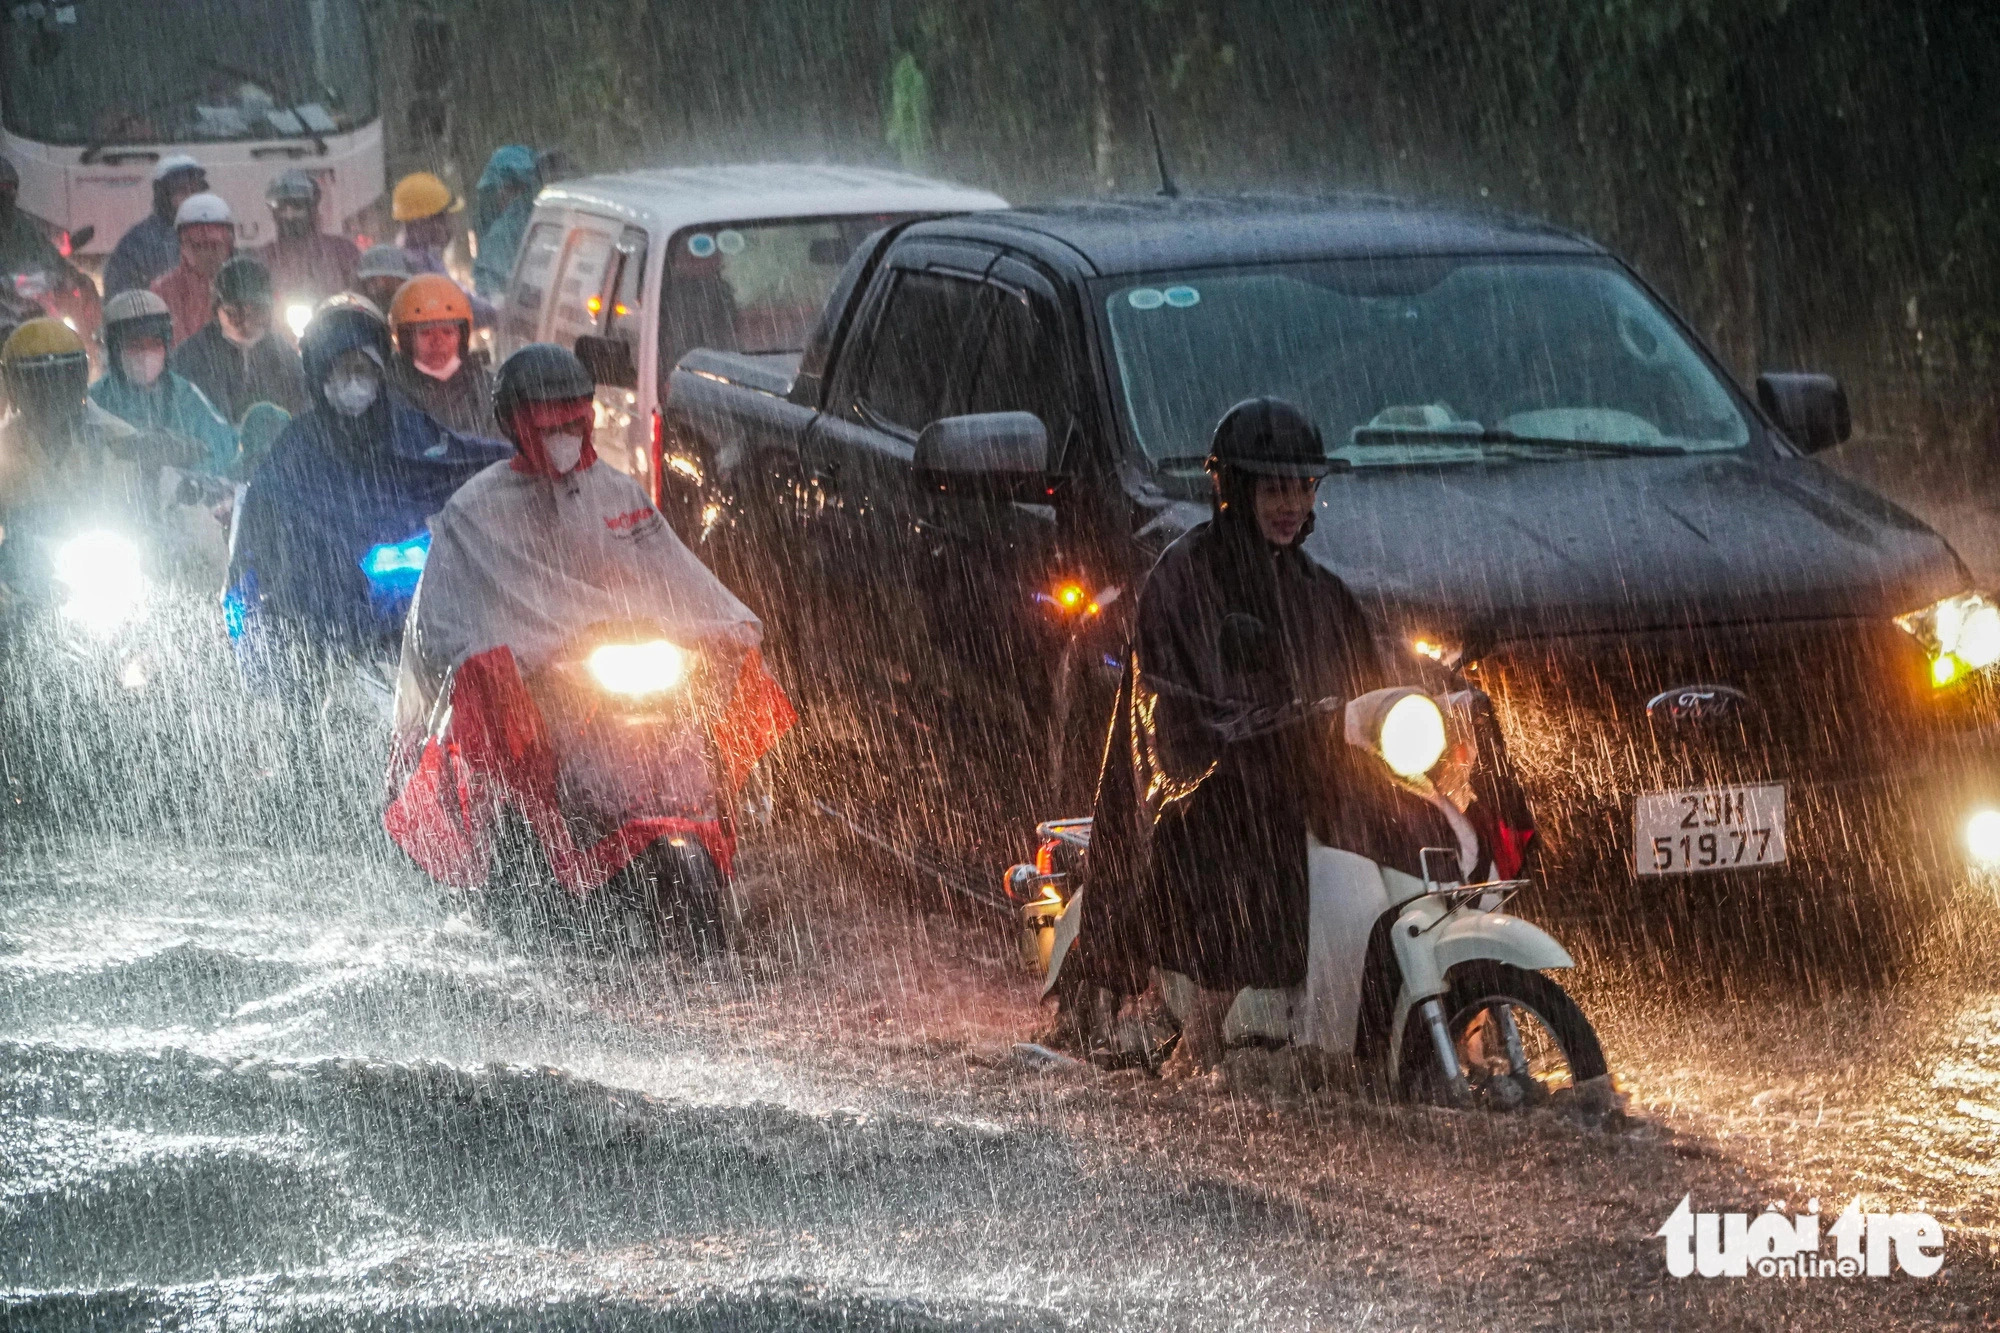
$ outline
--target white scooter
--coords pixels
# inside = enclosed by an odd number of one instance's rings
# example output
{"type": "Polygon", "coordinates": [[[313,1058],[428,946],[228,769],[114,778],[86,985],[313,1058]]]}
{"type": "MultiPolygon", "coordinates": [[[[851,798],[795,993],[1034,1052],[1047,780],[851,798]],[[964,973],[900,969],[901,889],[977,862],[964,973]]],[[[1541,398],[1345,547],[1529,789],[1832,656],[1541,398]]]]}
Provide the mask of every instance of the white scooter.
{"type": "MultiPolygon", "coordinates": [[[[1477,837],[1459,802],[1473,762],[1468,700],[1447,695],[1444,706],[1416,689],[1379,690],[1347,705],[1346,740],[1379,755],[1396,778],[1441,809],[1458,837],[1459,847],[1423,849],[1421,878],[1310,839],[1308,849],[1310,900],[1307,978],[1303,987],[1241,991],[1224,1022],[1225,1043],[1295,1044],[1353,1056],[1364,1075],[1417,1100],[1511,1108],[1606,1075],[1606,1065],[1597,1037],[1581,1010],[1545,971],[1575,966],[1572,958],[1547,932],[1501,910],[1527,880],[1462,883],[1459,866],[1479,864],[1477,837]]],[[[1046,967],[1045,996],[1058,989],[1062,965],[1078,933],[1084,891],[1067,892],[1089,849],[1090,819],[1044,823],[1036,863],[1011,868],[1003,885],[1022,905],[1029,960],[1046,967]]],[[[1155,981],[1167,1009],[1182,1022],[1194,995],[1191,981],[1177,973],[1159,972],[1155,981]]],[[[1093,1039],[1106,1038],[1100,996],[1084,1002],[1100,1014],[1093,1039]]],[[[1071,986],[1065,1001],[1081,1001],[1071,986]]]]}

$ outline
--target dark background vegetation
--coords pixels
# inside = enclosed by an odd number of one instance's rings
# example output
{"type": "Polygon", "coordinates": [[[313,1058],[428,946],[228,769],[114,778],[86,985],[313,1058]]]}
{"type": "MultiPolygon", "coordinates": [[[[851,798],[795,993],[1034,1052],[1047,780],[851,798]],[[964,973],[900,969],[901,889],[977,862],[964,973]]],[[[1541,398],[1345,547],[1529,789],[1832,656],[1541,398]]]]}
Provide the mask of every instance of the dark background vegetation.
{"type": "Polygon", "coordinates": [[[383,0],[384,66],[393,108],[417,65],[451,110],[424,134],[391,120],[395,167],[445,167],[468,185],[492,146],[512,140],[567,148],[584,168],[786,157],[908,164],[1028,199],[1156,187],[1144,115],[1152,107],[1184,188],[1360,189],[1531,213],[1594,235],[1623,253],[1695,319],[1736,368],[1820,368],[1849,384],[1864,445],[1888,446],[1956,475],[2000,450],[2000,4],[1984,0],[1366,0],[1327,4],[1284,0],[746,0],[698,4],[648,0],[383,0]]]}

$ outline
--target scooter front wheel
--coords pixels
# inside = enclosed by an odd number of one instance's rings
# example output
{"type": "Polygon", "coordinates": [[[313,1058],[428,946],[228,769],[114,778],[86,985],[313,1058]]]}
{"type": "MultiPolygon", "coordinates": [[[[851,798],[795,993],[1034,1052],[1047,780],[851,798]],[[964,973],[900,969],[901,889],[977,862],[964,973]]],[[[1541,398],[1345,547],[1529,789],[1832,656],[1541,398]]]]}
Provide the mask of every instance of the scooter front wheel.
{"type": "Polygon", "coordinates": [[[685,950],[700,958],[724,951],[727,944],[723,919],[723,878],[705,849],[696,839],[662,839],[632,859],[606,887],[611,901],[631,904],[643,911],[658,946],[665,950],[685,950]]]}
{"type": "MultiPolygon", "coordinates": [[[[1448,1033],[1462,1073],[1476,1105],[1503,1110],[1546,1102],[1554,1093],[1602,1078],[1608,1071],[1598,1038],[1586,1017],[1562,987],[1542,973],[1485,960],[1459,965],[1449,974],[1442,1004],[1448,1033]]],[[[1404,1092],[1414,1100],[1444,1104],[1453,1100],[1436,1048],[1419,1017],[1413,1013],[1405,1033],[1401,1064],[1404,1092]]]]}

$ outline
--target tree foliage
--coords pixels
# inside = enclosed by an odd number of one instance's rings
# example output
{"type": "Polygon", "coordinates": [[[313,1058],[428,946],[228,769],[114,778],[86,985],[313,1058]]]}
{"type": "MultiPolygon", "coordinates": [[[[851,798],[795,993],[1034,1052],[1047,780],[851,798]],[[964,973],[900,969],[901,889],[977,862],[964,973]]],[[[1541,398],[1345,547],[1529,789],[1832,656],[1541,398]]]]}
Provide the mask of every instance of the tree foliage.
{"type": "Polygon", "coordinates": [[[1154,186],[1145,112],[1154,109],[1184,188],[1374,189],[1526,211],[1590,233],[1624,254],[1681,305],[1737,367],[1820,365],[1853,382],[1862,419],[1882,426],[1964,420],[1986,400],[2000,345],[2000,5],[1975,0],[1489,0],[751,0],[705,8],[653,0],[434,0],[457,31],[453,152],[470,172],[496,142],[563,143],[592,165],[790,155],[894,163],[919,139],[933,171],[988,183],[1019,199],[1154,186]]]}

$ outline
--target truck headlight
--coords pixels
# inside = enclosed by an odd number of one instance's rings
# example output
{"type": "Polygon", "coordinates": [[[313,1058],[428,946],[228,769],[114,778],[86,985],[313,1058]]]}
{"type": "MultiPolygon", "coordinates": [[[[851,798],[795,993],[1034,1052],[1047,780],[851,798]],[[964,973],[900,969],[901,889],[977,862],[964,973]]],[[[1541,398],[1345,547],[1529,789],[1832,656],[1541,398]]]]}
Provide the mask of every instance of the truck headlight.
{"type": "Polygon", "coordinates": [[[686,653],[663,638],[639,643],[605,644],[594,649],[587,658],[587,666],[594,681],[607,692],[629,697],[643,697],[667,692],[677,687],[686,676],[686,653]]]}
{"type": "Polygon", "coordinates": [[[62,614],[96,634],[107,637],[127,623],[144,615],[147,587],[140,550],[132,540],[112,531],[96,530],[74,537],[59,548],[54,557],[54,578],[68,591],[62,614]]]}
{"type": "Polygon", "coordinates": [[[1930,606],[1896,618],[1897,625],[1917,639],[1930,657],[1930,676],[1933,687],[1941,689],[1955,684],[1971,672],[1983,670],[2000,662],[2000,609],[1977,593],[1967,593],[1942,600],[1930,606]]]}
{"type": "Polygon", "coordinates": [[[1345,710],[1346,737],[1349,742],[1375,751],[1395,774],[1410,780],[1424,776],[1436,767],[1445,754],[1448,742],[1444,714],[1435,700],[1418,689],[1394,688],[1373,691],[1349,702],[1345,710]]]}

